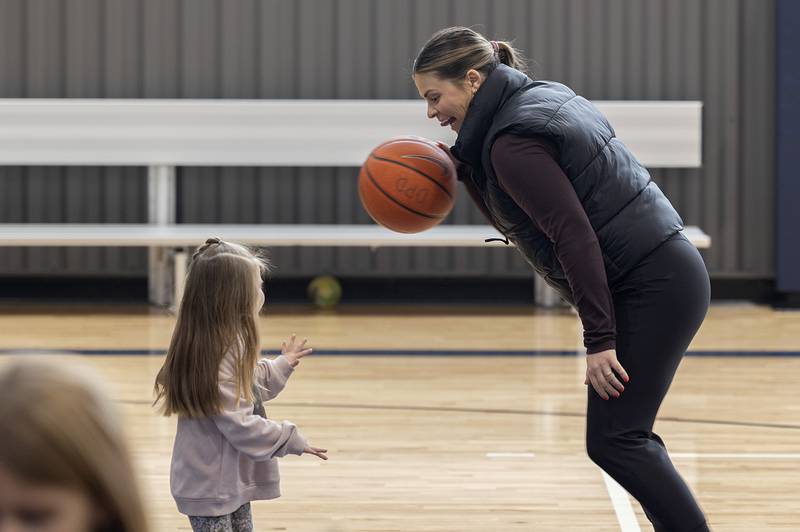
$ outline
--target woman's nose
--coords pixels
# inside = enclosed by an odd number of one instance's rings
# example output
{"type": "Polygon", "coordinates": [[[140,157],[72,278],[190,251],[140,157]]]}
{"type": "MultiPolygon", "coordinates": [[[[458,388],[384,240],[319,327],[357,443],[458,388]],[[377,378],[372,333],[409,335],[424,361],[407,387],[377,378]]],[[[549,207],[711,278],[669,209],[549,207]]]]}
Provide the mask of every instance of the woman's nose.
{"type": "Polygon", "coordinates": [[[433,107],[429,105],[427,109],[427,117],[430,119],[432,119],[436,117],[436,111],[433,107]]]}

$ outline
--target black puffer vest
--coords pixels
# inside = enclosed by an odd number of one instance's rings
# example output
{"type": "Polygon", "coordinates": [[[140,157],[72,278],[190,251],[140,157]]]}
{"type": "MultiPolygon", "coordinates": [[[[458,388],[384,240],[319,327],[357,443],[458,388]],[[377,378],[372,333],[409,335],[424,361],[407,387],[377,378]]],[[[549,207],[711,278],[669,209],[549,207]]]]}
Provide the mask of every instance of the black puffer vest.
{"type": "Polygon", "coordinates": [[[572,293],[563,270],[555,254],[553,244],[519,206],[501,189],[491,164],[490,154],[493,143],[500,134],[546,137],[554,143],[559,153],[558,164],[569,179],[599,240],[608,280],[611,287],[659,245],[683,228],[683,222],[671,204],[626,146],[618,139],[608,121],[591,103],[563,85],[554,82],[533,81],[521,72],[501,64],[492,71],[473,98],[453,149],[454,156],[471,168],[474,185],[482,196],[498,230],[511,240],[534,269],[566,300],[573,304],[572,293]]]}

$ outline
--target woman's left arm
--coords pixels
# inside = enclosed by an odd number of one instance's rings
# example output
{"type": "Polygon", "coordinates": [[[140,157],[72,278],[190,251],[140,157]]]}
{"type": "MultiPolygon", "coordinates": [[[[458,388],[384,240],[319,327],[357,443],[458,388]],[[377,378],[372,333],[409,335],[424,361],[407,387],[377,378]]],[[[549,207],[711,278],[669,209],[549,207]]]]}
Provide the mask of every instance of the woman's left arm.
{"type": "Polygon", "coordinates": [[[491,160],[500,185],[548,237],[553,244],[555,253],[569,282],[577,309],[584,326],[584,341],[588,352],[597,352],[615,348],[616,330],[613,303],[607,281],[603,258],[597,237],[574,189],[555,159],[554,149],[546,139],[528,138],[504,134],[496,140],[492,149],[491,160]]]}
{"type": "MultiPolygon", "coordinates": [[[[616,326],[613,303],[607,280],[601,249],[596,235],[572,185],[556,161],[555,149],[547,139],[522,137],[506,134],[497,138],[492,148],[491,161],[500,185],[548,237],[553,244],[555,253],[567,277],[584,330],[584,341],[588,355],[603,355],[590,359],[590,365],[602,358],[601,370],[612,366],[610,354],[618,367],[614,351],[616,347],[616,326]]],[[[623,380],[628,376],[619,375],[623,380]]]]}

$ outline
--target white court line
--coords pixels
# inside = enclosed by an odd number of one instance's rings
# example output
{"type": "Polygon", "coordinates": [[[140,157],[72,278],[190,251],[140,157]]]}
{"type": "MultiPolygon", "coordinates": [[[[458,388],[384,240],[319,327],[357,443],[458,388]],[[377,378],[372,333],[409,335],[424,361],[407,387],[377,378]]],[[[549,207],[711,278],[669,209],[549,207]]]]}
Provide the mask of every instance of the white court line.
{"type": "MultiPolygon", "coordinates": [[[[602,471],[603,478],[622,532],[642,532],[634,511],[628,493],[612,478],[602,471]]],[[[781,460],[792,459],[800,459],[800,453],[693,453],[669,453],[672,458],[725,459],[742,459],[746,460],[775,459],[781,460]]],[[[485,454],[489,458],[534,458],[536,453],[490,452],[485,454]]]]}
{"type": "Polygon", "coordinates": [[[485,454],[489,458],[534,458],[536,453],[525,453],[503,452],[490,452],[485,454]]]}
{"type": "Polygon", "coordinates": [[[621,532],[642,532],[633,509],[627,492],[612,478],[604,472],[602,472],[606,487],[612,502],[620,527],[621,532]]]}
{"type": "Polygon", "coordinates": [[[741,459],[745,460],[752,459],[777,459],[781,460],[790,459],[800,459],[800,453],[693,453],[669,453],[669,456],[675,458],[725,459],[741,459]]]}

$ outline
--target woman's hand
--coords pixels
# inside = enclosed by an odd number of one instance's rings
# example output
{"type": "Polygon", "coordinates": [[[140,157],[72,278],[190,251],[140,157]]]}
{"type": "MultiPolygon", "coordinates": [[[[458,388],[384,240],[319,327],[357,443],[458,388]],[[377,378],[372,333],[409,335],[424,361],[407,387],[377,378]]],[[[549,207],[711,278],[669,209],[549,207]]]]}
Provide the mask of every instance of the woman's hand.
{"type": "Polygon", "coordinates": [[[328,460],[326,453],[327,453],[327,449],[316,448],[309,445],[304,448],[303,453],[306,454],[312,454],[324,460],[328,460]]]}
{"type": "Polygon", "coordinates": [[[464,163],[455,158],[451,152],[449,147],[445,144],[436,140],[436,145],[445,152],[450,159],[455,169],[456,173],[456,178],[466,184],[468,177],[470,173],[469,167],[464,163]]]}
{"type": "Polygon", "coordinates": [[[624,390],[624,385],[619,381],[629,382],[629,378],[626,372],[617,359],[615,350],[607,350],[595,354],[587,355],[587,370],[586,374],[585,385],[591,384],[595,390],[604,400],[608,400],[610,395],[617,399],[624,390]]]}
{"type": "Polygon", "coordinates": [[[307,342],[307,338],[298,343],[296,339],[296,334],[293,334],[288,340],[282,343],[282,355],[286,357],[292,367],[296,367],[299,363],[300,359],[312,353],[312,348],[304,348],[307,342]]]}
{"type": "Polygon", "coordinates": [[[450,159],[456,169],[462,164],[462,163],[455,158],[452,154],[449,147],[445,144],[436,140],[436,145],[446,153],[450,159]]]}

